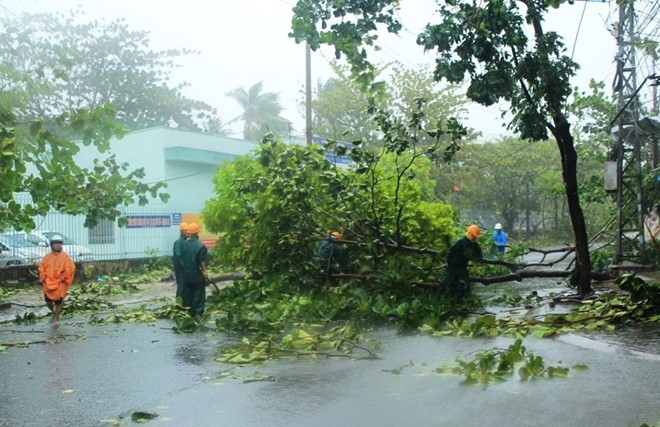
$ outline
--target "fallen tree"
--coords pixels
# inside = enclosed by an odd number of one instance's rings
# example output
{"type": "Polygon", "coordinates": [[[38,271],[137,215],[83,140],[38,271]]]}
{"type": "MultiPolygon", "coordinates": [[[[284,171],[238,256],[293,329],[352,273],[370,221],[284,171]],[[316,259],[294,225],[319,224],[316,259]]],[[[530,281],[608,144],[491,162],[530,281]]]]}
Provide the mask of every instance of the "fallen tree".
{"type": "MultiPolygon", "coordinates": [[[[487,264],[504,266],[510,270],[509,274],[491,277],[471,276],[471,282],[482,284],[486,286],[496,283],[515,281],[519,282],[528,278],[566,278],[574,274],[573,266],[575,259],[569,259],[575,252],[574,245],[566,245],[543,248],[537,248],[529,247],[526,255],[533,253],[541,253],[541,260],[533,263],[519,263],[498,259],[484,259],[480,262],[487,264]],[[567,263],[566,268],[551,268],[563,262],[567,263]],[[548,259],[548,255],[562,254],[555,258],[548,259]]],[[[438,251],[425,248],[418,248],[402,245],[383,243],[382,245],[390,249],[398,250],[423,254],[438,254],[438,251]]],[[[604,281],[617,279],[619,273],[613,270],[602,271],[598,270],[591,270],[591,278],[596,281],[604,281]]],[[[328,276],[338,279],[351,279],[368,280],[378,277],[376,273],[368,274],[336,273],[328,276]]],[[[411,282],[411,284],[424,287],[437,287],[439,283],[419,282],[411,282]]],[[[352,245],[361,242],[341,240],[337,242],[352,245]]]]}
{"type": "MultiPolygon", "coordinates": [[[[491,277],[485,277],[475,276],[471,277],[471,282],[487,286],[493,284],[514,281],[520,282],[524,279],[533,278],[568,278],[575,272],[572,267],[574,260],[568,258],[575,253],[572,245],[545,248],[537,248],[529,247],[527,254],[538,253],[542,255],[541,261],[532,263],[517,263],[499,259],[483,259],[482,264],[498,265],[506,267],[510,270],[509,274],[491,277]],[[562,262],[568,262],[566,268],[551,268],[562,262]],[[550,254],[562,254],[554,259],[546,260],[550,254]]],[[[217,283],[240,280],[248,276],[245,271],[234,271],[220,274],[209,277],[209,284],[217,287],[217,283]]],[[[438,251],[427,248],[419,248],[388,243],[381,244],[389,249],[425,254],[437,255],[438,251]]],[[[365,274],[349,273],[332,273],[327,276],[337,279],[354,279],[366,281],[378,278],[378,273],[365,274]]],[[[591,270],[591,278],[596,281],[604,281],[617,279],[619,273],[613,270],[591,270]]],[[[411,281],[412,285],[427,287],[437,287],[438,283],[411,281]]],[[[360,242],[349,240],[339,240],[338,243],[358,246],[360,242]]]]}
{"type": "Polygon", "coordinates": [[[212,276],[209,277],[209,283],[215,284],[217,283],[229,281],[240,280],[246,277],[246,272],[242,271],[234,271],[212,276]]]}

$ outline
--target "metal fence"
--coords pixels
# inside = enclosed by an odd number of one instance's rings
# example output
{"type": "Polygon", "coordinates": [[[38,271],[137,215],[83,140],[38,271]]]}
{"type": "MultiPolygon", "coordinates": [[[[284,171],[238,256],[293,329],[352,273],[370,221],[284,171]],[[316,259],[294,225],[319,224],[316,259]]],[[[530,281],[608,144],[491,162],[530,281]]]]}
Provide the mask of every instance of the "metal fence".
{"type": "MultiPolygon", "coordinates": [[[[53,210],[46,215],[33,218],[37,227],[30,240],[34,242],[38,236],[48,236],[54,233],[61,235],[65,241],[65,248],[76,261],[105,260],[113,260],[137,258],[167,256],[171,255],[173,242],[177,239],[179,234],[178,227],[181,222],[202,222],[200,214],[203,205],[183,205],[172,203],[153,202],[143,206],[134,205],[118,208],[129,222],[127,227],[119,227],[116,221],[103,220],[93,228],[84,228],[84,216],[64,214],[53,210]]],[[[9,251],[4,250],[0,259],[0,267],[7,265],[6,259],[17,257],[26,251],[13,247],[9,251]]],[[[0,244],[4,241],[6,247],[11,243],[7,240],[17,236],[28,237],[25,233],[9,230],[0,233],[0,244]]],[[[215,242],[213,236],[203,234],[199,236],[209,247],[215,242]]],[[[30,202],[29,195],[19,194],[15,198],[18,202],[25,204],[30,202]]],[[[30,259],[15,264],[35,263],[34,254],[30,259]]]]}

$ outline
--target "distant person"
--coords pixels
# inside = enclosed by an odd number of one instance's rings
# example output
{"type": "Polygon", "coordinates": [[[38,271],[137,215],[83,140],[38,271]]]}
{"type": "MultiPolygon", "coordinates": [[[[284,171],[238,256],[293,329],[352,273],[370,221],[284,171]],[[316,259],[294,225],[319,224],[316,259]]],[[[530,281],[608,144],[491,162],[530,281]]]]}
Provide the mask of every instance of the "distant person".
{"type": "Polygon", "coordinates": [[[492,235],[496,250],[496,256],[501,257],[504,255],[507,242],[507,234],[503,231],[501,223],[497,223],[494,228],[494,230],[492,235]]]}
{"type": "Polygon", "coordinates": [[[45,302],[51,311],[51,317],[50,322],[55,326],[59,325],[64,300],[67,294],[68,290],[74,279],[76,266],[68,254],[63,249],[63,239],[58,235],[52,235],[50,239],[50,244],[51,252],[45,255],[38,267],[40,281],[43,286],[45,302]]]}
{"type": "Polygon", "coordinates": [[[208,249],[199,239],[200,226],[195,223],[190,223],[188,227],[188,239],[183,242],[182,246],[183,268],[184,285],[182,294],[183,306],[188,307],[191,315],[196,315],[200,316],[204,313],[205,309],[206,286],[208,282],[207,263],[208,249]]]}
{"type": "Polygon", "coordinates": [[[654,241],[660,239],[660,218],[659,214],[658,205],[654,204],[649,215],[647,222],[647,227],[649,231],[650,236],[650,240],[654,241]]]}
{"type": "Polygon", "coordinates": [[[323,272],[326,276],[326,280],[330,280],[332,274],[336,274],[348,267],[348,259],[344,250],[337,242],[342,239],[341,233],[335,231],[330,233],[327,239],[323,239],[314,255],[319,265],[320,263],[323,272]]]}
{"type": "Polygon", "coordinates": [[[441,277],[437,292],[438,297],[447,296],[459,301],[463,299],[470,294],[470,279],[468,269],[468,262],[480,262],[483,258],[483,254],[480,245],[476,242],[480,234],[480,228],[476,225],[470,225],[467,229],[465,235],[454,242],[449,248],[446,259],[446,264],[441,277]]]}
{"type": "Polygon", "coordinates": [[[176,291],[175,298],[177,304],[181,305],[183,301],[184,276],[183,269],[183,243],[188,239],[188,229],[189,225],[184,222],[179,225],[179,232],[180,230],[179,238],[173,243],[173,270],[175,275],[176,285],[176,291]]]}

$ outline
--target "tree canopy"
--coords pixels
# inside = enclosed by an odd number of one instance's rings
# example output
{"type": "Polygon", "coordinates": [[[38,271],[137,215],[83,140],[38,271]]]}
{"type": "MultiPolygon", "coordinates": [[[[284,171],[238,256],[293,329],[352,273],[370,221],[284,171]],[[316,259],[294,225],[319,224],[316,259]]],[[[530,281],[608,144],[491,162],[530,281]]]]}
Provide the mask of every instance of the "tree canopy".
{"type": "Polygon", "coordinates": [[[243,120],[243,138],[250,140],[259,140],[265,135],[270,132],[281,137],[287,135],[290,131],[290,122],[279,115],[284,110],[280,103],[278,94],[271,92],[262,93],[263,85],[263,81],[255,84],[246,90],[242,87],[237,88],[225,94],[237,101],[243,110],[243,113],[238,117],[232,120],[243,120]]]}
{"type": "Polygon", "coordinates": [[[114,108],[116,121],[131,130],[157,126],[167,126],[185,129],[221,132],[223,126],[214,108],[203,102],[188,98],[181,93],[187,83],[171,84],[171,72],[176,67],[175,58],[196,53],[186,49],[171,49],[163,51],[149,50],[148,32],[132,30],[121,20],[110,22],[100,21],[82,22],[82,10],[73,10],[68,15],[56,14],[26,14],[0,17],[0,78],[5,96],[13,95],[12,109],[20,112],[19,117],[36,117],[47,119],[78,108],[90,110],[112,104],[114,108]]]}
{"type": "MultiPolygon", "coordinates": [[[[579,292],[583,296],[590,292],[590,263],[586,227],[579,199],[577,177],[577,155],[565,110],[566,101],[572,90],[570,80],[578,66],[565,53],[565,48],[558,33],[543,31],[543,18],[551,6],[558,7],[563,1],[549,2],[542,0],[491,0],[480,2],[468,0],[438,2],[437,20],[428,24],[417,40],[425,51],[435,52],[435,79],[456,83],[468,81],[467,97],[484,105],[492,105],[500,100],[508,100],[513,118],[509,126],[527,140],[545,140],[550,133],[555,138],[561,155],[562,174],[574,235],[580,277],[579,292]]],[[[317,1],[299,0],[293,10],[292,35],[298,42],[306,41],[313,50],[324,44],[334,46],[338,57],[344,55],[351,65],[354,75],[361,84],[380,91],[383,84],[375,81],[375,68],[369,61],[365,46],[377,44],[378,30],[384,27],[388,32],[396,33],[402,29],[397,12],[399,0],[379,0],[367,2],[359,0],[325,0],[317,1]]]]}
{"type": "Polygon", "coordinates": [[[449,205],[436,199],[429,155],[444,146],[443,138],[459,138],[465,135],[465,130],[451,121],[440,131],[433,119],[429,120],[435,125],[432,131],[425,131],[424,102],[420,99],[408,118],[395,118],[378,109],[373,111],[375,121],[385,135],[380,150],[364,149],[359,142],[347,155],[354,161],[345,170],[326,160],[321,147],[288,145],[269,137],[264,139],[256,152],[222,166],[215,179],[215,196],[207,202],[203,212],[205,223],[209,230],[221,234],[217,247],[221,263],[231,268],[245,268],[272,277],[286,277],[289,283],[304,284],[319,279],[312,274],[314,267],[309,262],[316,246],[333,231],[339,231],[351,242],[348,251],[354,261],[353,273],[375,274],[377,285],[387,288],[417,279],[428,279],[439,261],[432,256],[447,247],[456,234],[454,212],[449,205]],[[410,251],[409,246],[429,249],[425,259],[411,262],[409,254],[424,252],[419,249],[410,251]],[[428,145],[428,139],[435,139],[435,145],[428,145]]]}
{"type": "Polygon", "coordinates": [[[396,62],[382,67],[377,72],[385,78],[382,93],[375,97],[356,82],[350,75],[350,70],[344,65],[335,62],[331,64],[337,76],[319,84],[313,98],[313,130],[315,135],[328,139],[348,141],[359,140],[370,146],[379,146],[381,136],[377,125],[368,111],[372,103],[399,117],[405,117],[406,113],[416,108],[416,101],[421,98],[428,100],[424,105],[425,116],[445,120],[452,117],[463,117],[466,112],[467,97],[459,93],[459,88],[455,85],[441,85],[433,80],[432,70],[426,64],[413,69],[396,62]]]}

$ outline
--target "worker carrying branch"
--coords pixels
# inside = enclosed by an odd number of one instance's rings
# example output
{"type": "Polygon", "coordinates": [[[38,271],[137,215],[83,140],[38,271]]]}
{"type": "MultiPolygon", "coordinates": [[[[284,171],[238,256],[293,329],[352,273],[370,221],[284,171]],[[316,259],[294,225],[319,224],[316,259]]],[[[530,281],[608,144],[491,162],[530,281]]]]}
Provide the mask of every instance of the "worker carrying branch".
{"type": "Polygon", "coordinates": [[[465,235],[454,242],[450,247],[447,254],[445,267],[443,271],[437,291],[437,297],[446,296],[458,301],[465,299],[470,293],[470,278],[468,270],[468,262],[481,262],[483,259],[483,254],[480,246],[477,242],[480,232],[479,226],[475,225],[470,225],[467,229],[465,235]]]}
{"type": "Polygon", "coordinates": [[[318,264],[320,264],[322,272],[329,283],[331,276],[347,268],[349,263],[345,251],[338,243],[342,238],[342,234],[334,230],[328,237],[321,242],[314,256],[318,264]]]}

